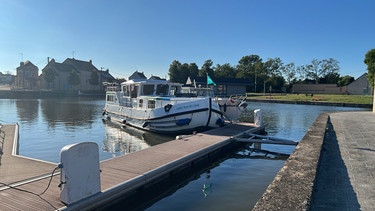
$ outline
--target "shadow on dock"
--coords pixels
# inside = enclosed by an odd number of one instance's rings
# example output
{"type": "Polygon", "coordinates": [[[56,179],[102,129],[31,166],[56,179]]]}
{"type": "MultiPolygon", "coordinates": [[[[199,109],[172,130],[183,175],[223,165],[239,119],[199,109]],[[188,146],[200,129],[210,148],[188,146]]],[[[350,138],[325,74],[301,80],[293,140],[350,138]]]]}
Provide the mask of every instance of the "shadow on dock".
{"type": "Polygon", "coordinates": [[[341,154],[336,133],[330,120],[330,118],[328,118],[326,135],[324,139],[318,168],[311,204],[310,210],[360,210],[360,205],[357,199],[357,197],[351,184],[347,169],[343,160],[341,154]]]}

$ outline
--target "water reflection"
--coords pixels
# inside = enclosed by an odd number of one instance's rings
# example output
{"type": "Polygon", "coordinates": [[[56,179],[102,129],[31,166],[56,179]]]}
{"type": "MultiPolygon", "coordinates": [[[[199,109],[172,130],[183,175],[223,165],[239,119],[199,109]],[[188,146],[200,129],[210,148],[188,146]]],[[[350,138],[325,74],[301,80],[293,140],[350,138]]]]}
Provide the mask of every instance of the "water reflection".
{"type": "Polygon", "coordinates": [[[35,99],[31,99],[33,100],[18,100],[17,99],[16,104],[18,119],[23,122],[33,123],[33,122],[37,121],[37,120],[39,113],[39,100],[35,99]]]}
{"type": "Polygon", "coordinates": [[[93,106],[92,104],[84,102],[77,102],[77,99],[66,99],[62,100],[56,99],[50,99],[46,100],[41,100],[41,110],[44,118],[50,127],[55,127],[59,124],[63,124],[70,127],[75,126],[81,126],[90,125],[97,116],[98,111],[97,106],[93,106]]]}
{"type": "Polygon", "coordinates": [[[155,145],[169,141],[173,139],[172,137],[165,136],[152,133],[144,131],[131,127],[122,126],[118,124],[110,123],[103,123],[105,130],[105,138],[103,142],[102,150],[111,153],[113,158],[114,157],[138,151],[148,148],[155,145]]]}

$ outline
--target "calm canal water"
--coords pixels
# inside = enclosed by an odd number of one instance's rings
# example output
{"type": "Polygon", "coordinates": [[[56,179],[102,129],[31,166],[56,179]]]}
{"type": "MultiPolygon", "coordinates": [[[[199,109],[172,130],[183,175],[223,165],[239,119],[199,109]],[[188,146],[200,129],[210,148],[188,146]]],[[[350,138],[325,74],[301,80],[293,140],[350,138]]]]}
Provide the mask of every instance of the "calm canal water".
{"type": "MultiPolygon", "coordinates": [[[[136,151],[174,139],[174,137],[163,136],[149,133],[132,128],[124,128],[110,124],[104,124],[101,120],[101,115],[105,100],[99,99],[75,98],[73,99],[0,99],[0,123],[6,124],[19,122],[20,128],[20,138],[19,153],[24,156],[58,163],[61,148],[69,144],[88,141],[98,143],[100,150],[100,159],[102,160],[136,151]]],[[[225,159],[208,170],[187,181],[177,189],[173,191],[156,202],[147,206],[146,210],[169,210],[173,209],[184,210],[248,210],[252,208],[285,162],[285,158],[271,154],[266,154],[262,152],[252,152],[247,148],[230,155],[225,159]]],[[[253,109],[262,109],[264,122],[269,124],[266,130],[271,136],[299,141],[320,113],[327,112],[358,110],[370,110],[368,109],[341,107],[262,103],[256,103],[250,102],[247,113],[243,117],[243,121],[253,121],[253,109]]],[[[277,153],[290,154],[295,148],[291,146],[263,145],[262,149],[277,153]]]]}

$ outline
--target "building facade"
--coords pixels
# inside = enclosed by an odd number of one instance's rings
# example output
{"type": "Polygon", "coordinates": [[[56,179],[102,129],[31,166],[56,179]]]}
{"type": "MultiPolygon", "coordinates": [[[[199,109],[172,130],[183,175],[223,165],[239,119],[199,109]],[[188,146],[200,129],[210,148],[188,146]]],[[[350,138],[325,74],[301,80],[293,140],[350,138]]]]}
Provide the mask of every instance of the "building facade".
{"type": "Polygon", "coordinates": [[[92,63],[92,61],[83,61],[72,58],[67,58],[64,62],[60,63],[57,62],[53,59],[49,60],[47,65],[42,69],[42,73],[40,76],[40,83],[41,89],[55,90],[64,91],[103,91],[104,89],[103,82],[114,82],[115,78],[109,73],[109,70],[102,71],[97,69],[92,63]]]}
{"type": "Polygon", "coordinates": [[[38,89],[38,79],[39,81],[38,72],[39,68],[32,63],[33,62],[27,61],[25,62],[21,62],[19,67],[16,68],[15,88],[18,89],[30,89],[28,90],[38,89]]]}
{"type": "Polygon", "coordinates": [[[371,95],[373,94],[373,90],[371,87],[369,82],[367,78],[367,73],[365,73],[359,77],[354,81],[348,85],[347,86],[347,93],[351,95],[371,95]]]}

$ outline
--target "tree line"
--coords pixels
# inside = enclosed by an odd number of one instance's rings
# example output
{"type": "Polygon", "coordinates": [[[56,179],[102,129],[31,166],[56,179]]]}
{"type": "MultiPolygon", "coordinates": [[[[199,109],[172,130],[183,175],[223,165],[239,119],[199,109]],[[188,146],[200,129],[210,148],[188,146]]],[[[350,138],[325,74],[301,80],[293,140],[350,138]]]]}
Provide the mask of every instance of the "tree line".
{"type": "Polygon", "coordinates": [[[310,64],[297,66],[293,63],[284,64],[280,58],[271,58],[264,60],[258,55],[253,54],[251,55],[243,56],[235,66],[228,63],[214,65],[211,59],[205,61],[201,68],[198,67],[196,63],[182,63],[176,60],[171,63],[168,74],[171,81],[181,83],[185,83],[188,76],[195,77],[205,76],[207,74],[214,79],[217,78],[245,78],[253,81],[254,85],[246,91],[261,92],[272,90],[278,92],[285,91],[287,92],[291,90],[292,84],[301,83],[337,84],[339,86],[344,86],[354,81],[354,77],[346,75],[347,76],[340,76],[340,71],[339,62],[332,58],[320,60],[316,59],[313,59],[310,64]]]}

